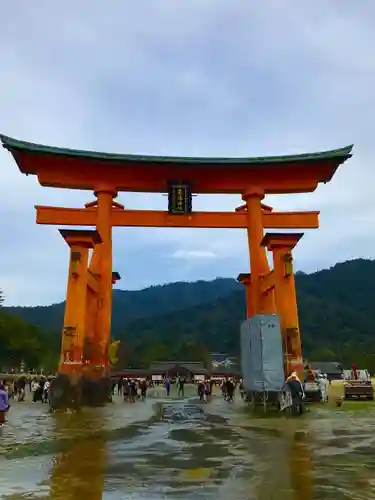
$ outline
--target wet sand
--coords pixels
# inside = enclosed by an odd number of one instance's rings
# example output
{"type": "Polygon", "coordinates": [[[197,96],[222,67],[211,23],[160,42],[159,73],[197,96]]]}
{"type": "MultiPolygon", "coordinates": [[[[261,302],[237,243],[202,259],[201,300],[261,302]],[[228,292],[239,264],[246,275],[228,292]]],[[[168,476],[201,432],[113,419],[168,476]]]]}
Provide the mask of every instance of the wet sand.
{"type": "Polygon", "coordinates": [[[114,403],[102,409],[88,410],[73,415],[49,414],[47,405],[15,402],[9,415],[9,421],[0,432],[0,499],[21,499],[51,498],[56,500],[101,499],[130,499],[135,500],[188,499],[295,500],[299,499],[375,500],[375,455],[373,451],[375,435],[375,406],[356,409],[355,404],[339,409],[333,406],[311,406],[312,410],[304,417],[296,419],[280,417],[254,417],[240,399],[229,405],[218,395],[205,405],[199,404],[190,389],[190,396],[182,400],[173,396],[168,400],[158,393],[143,403],[126,404],[116,397],[114,403]]]}

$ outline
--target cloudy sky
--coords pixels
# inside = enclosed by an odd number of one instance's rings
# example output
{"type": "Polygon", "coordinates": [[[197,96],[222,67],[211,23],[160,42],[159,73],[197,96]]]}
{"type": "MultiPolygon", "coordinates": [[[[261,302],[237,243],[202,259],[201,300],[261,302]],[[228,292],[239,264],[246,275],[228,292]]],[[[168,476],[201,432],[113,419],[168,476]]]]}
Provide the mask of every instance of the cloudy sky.
{"type": "MultiPolygon", "coordinates": [[[[314,194],[270,197],[265,200],[277,209],[321,209],[321,229],[307,233],[295,253],[297,268],[309,272],[355,257],[374,257],[375,235],[374,173],[375,87],[374,28],[375,0],[316,0],[312,2],[297,0],[86,0],[75,1],[17,0],[2,4],[0,23],[0,132],[24,140],[58,146],[114,152],[195,156],[253,156],[306,152],[337,148],[354,142],[354,157],[341,167],[331,183],[320,187],[314,194]]],[[[92,193],[41,188],[35,178],[21,175],[7,150],[0,149],[0,169],[0,284],[9,305],[49,304],[64,299],[69,252],[56,228],[35,225],[34,203],[79,207],[93,199],[92,193]]],[[[245,232],[233,230],[186,230],[119,228],[114,230],[114,266],[121,274],[120,288],[135,289],[166,282],[232,276],[249,269],[245,232]]],[[[123,193],[117,199],[129,208],[165,208],[166,197],[123,193]]],[[[239,197],[201,196],[193,199],[196,209],[232,209],[241,203],[239,197]]]]}

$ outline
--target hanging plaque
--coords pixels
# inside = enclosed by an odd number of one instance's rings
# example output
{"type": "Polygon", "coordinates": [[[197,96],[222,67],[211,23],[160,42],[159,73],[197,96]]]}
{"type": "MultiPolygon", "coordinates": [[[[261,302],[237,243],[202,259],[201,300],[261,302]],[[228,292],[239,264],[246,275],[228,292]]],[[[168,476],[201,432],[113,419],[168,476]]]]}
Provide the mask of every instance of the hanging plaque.
{"type": "Polygon", "coordinates": [[[192,212],[192,197],[191,188],[189,183],[183,182],[170,182],[168,188],[168,212],[171,214],[186,214],[192,212]]]}

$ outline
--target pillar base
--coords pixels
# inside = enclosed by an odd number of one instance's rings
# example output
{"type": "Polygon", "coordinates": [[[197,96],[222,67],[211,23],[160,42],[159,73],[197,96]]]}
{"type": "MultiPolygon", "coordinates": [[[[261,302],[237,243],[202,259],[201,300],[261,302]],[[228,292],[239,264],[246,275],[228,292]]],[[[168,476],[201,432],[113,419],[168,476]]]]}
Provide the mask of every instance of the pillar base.
{"type": "Polygon", "coordinates": [[[95,379],[84,377],[82,379],[82,405],[85,406],[96,407],[103,406],[108,403],[112,401],[112,385],[110,379],[106,377],[95,379]]]}
{"type": "Polygon", "coordinates": [[[100,407],[111,401],[111,386],[110,379],[105,377],[97,379],[92,379],[81,376],[76,376],[64,374],[58,374],[51,384],[49,402],[52,410],[64,410],[69,409],[74,410],[78,410],[82,407],[100,407]]]}

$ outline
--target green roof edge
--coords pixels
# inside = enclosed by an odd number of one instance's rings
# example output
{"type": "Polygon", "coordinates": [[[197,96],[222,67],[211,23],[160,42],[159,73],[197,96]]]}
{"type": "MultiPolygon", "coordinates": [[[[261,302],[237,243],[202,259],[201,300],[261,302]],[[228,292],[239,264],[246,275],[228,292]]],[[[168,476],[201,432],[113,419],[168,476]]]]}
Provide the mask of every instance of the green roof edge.
{"type": "Polygon", "coordinates": [[[340,159],[343,161],[351,157],[351,152],[354,145],[349,145],[342,148],[332,150],[310,153],[279,156],[226,158],[204,157],[188,157],[158,156],[108,153],[52,147],[19,140],[0,134],[0,139],[4,148],[11,152],[20,151],[31,153],[58,155],[70,157],[93,159],[93,160],[126,161],[140,162],[163,163],[214,164],[250,164],[273,163],[287,163],[299,161],[313,161],[335,159],[340,159]]]}

